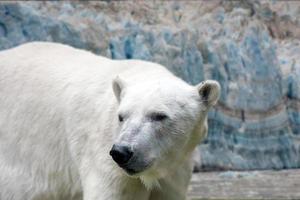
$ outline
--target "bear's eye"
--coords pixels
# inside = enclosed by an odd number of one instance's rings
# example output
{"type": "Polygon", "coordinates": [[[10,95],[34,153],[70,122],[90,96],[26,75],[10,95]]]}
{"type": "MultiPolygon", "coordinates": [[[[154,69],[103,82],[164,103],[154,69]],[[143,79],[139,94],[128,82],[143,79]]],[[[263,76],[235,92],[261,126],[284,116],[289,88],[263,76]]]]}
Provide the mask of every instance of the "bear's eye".
{"type": "Polygon", "coordinates": [[[119,114],[118,116],[119,122],[123,122],[124,121],[124,117],[123,116],[119,114]]]}
{"type": "Polygon", "coordinates": [[[168,118],[168,116],[166,114],[162,113],[153,113],[150,115],[150,119],[153,121],[162,121],[168,118]]]}

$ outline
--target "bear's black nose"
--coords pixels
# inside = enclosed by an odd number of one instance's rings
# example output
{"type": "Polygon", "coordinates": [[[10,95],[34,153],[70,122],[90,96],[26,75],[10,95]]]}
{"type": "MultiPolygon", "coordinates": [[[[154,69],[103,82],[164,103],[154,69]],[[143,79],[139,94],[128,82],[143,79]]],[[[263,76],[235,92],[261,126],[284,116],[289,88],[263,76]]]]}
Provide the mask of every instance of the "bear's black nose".
{"type": "Polygon", "coordinates": [[[120,165],[123,165],[127,163],[133,155],[133,153],[128,146],[118,145],[113,145],[112,149],[110,150],[110,154],[115,162],[120,165]]]}

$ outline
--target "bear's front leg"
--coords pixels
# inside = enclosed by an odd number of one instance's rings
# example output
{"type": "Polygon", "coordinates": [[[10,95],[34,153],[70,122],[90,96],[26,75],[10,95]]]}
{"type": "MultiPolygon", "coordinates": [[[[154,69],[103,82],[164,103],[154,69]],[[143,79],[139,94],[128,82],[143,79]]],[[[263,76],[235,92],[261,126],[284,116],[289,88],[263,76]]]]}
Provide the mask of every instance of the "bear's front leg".
{"type": "Polygon", "coordinates": [[[158,188],[154,188],[151,192],[149,200],[185,200],[188,187],[192,173],[192,162],[189,160],[182,164],[179,168],[169,175],[159,180],[160,187],[158,188]]]}
{"type": "Polygon", "coordinates": [[[82,177],[83,193],[84,200],[148,200],[150,193],[142,184],[139,179],[129,177],[118,169],[111,168],[106,170],[92,169],[87,173],[85,173],[85,177],[82,177]]]}
{"type": "Polygon", "coordinates": [[[159,181],[160,185],[160,188],[154,188],[151,192],[151,194],[149,200],[184,200],[186,199],[186,195],[187,189],[188,184],[184,184],[183,182],[177,181],[171,181],[171,179],[167,180],[163,180],[159,181]]]}

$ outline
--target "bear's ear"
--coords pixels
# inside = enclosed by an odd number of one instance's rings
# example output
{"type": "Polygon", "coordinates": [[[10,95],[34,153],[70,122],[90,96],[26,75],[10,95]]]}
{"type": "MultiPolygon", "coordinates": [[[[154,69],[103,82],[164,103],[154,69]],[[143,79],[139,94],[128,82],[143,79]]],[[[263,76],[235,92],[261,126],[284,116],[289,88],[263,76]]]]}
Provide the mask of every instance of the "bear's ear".
{"type": "Polygon", "coordinates": [[[124,92],[125,85],[124,81],[118,76],[113,80],[112,87],[113,87],[113,91],[118,101],[119,102],[120,102],[122,93],[123,90],[124,92]]]}
{"type": "Polygon", "coordinates": [[[196,86],[198,90],[199,96],[200,94],[201,102],[202,102],[208,107],[215,105],[219,98],[220,94],[220,86],[218,82],[213,80],[208,80],[202,82],[196,86]]]}

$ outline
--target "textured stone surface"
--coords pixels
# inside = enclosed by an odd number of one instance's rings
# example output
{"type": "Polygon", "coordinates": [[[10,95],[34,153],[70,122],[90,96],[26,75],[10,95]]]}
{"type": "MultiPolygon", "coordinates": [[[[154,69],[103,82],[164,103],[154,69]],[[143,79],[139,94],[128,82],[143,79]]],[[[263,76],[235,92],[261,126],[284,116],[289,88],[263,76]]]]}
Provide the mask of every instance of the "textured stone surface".
{"type": "Polygon", "coordinates": [[[116,59],[143,59],[160,63],[191,84],[196,84],[202,80],[211,78],[220,81],[222,88],[221,100],[209,114],[209,137],[198,147],[202,158],[197,168],[201,170],[224,169],[270,169],[293,168],[300,167],[300,3],[295,1],[288,2],[278,1],[206,1],[176,2],[171,1],[145,2],[141,1],[131,2],[116,2],[112,1],[92,2],[0,2],[0,49],[5,49],[29,41],[39,40],[65,43],[73,46],[90,50],[96,53],[116,59]]]}
{"type": "Polygon", "coordinates": [[[223,200],[234,199],[238,200],[247,199],[263,200],[286,199],[284,200],[293,199],[300,199],[300,189],[299,191],[300,183],[299,181],[300,177],[300,170],[285,170],[281,171],[260,171],[242,172],[230,171],[218,173],[218,172],[197,173],[193,175],[191,183],[188,192],[188,200],[223,200]]]}

